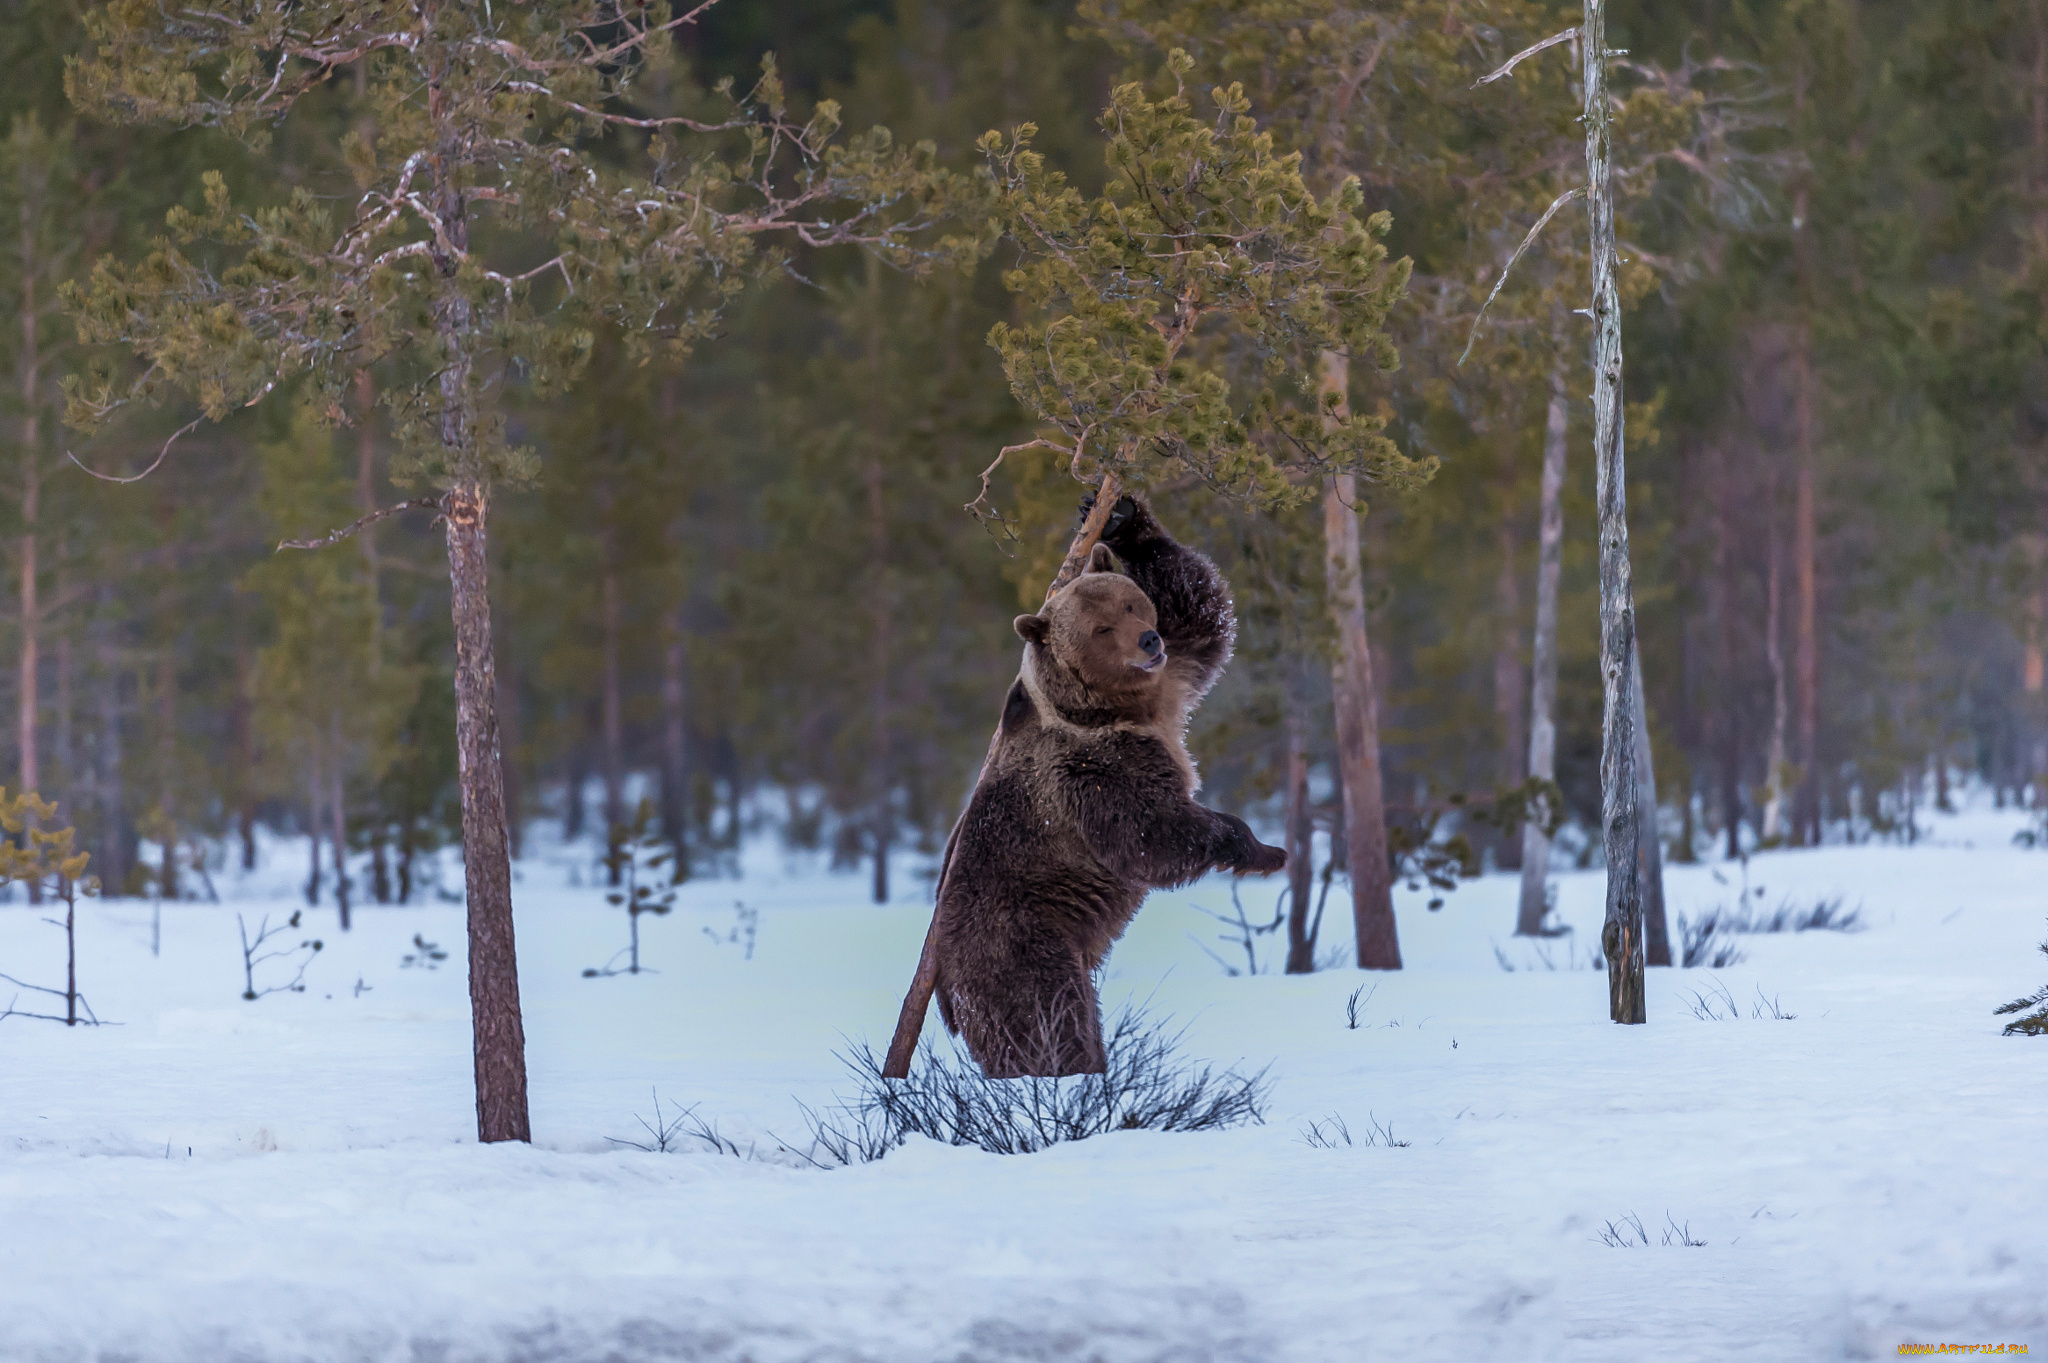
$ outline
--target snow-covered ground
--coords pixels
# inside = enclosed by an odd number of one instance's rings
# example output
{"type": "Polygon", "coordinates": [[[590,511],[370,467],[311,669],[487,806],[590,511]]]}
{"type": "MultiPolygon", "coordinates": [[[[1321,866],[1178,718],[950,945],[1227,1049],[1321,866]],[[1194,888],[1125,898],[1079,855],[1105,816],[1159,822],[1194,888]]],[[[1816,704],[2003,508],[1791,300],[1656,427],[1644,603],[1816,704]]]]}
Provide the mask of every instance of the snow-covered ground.
{"type": "MultiPolygon", "coordinates": [[[[1402,973],[1227,978],[1189,939],[1217,931],[1190,906],[1229,909],[1226,881],[1154,899],[1113,958],[1106,996],[1143,998],[1186,1023],[1192,1055],[1274,1068],[1267,1124],[1209,1135],[1126,1132],[1010,1158],[922,1142],[849,1170],[620,1147],[655,1101],[692,1103],[744,1147],[803,1135],[800,1110],[851,1088],[835,1052],[855,1036],[885,1042],[928,916],[914,883],[891,908],[865,904],[863,877],[829,878],[756,848],[748,878],[692,884],[671,917],[643,921],[648,975],[584,979],[625,941],[625,921],[559,852],[522,863],[517,916],[536,1142],[530,1147],[475,1144],[460,907],[361,909],[346,936],[324,906],[305,921],[326,943],[296,992],[244,1003],[236,917],[288,916],[298,852],[214,905],[167,906],[156,956],[147,903],[94,904],[82,912],[80,982],[109,1027],[69,1029],[14,1017],[0,1023],[0,1360],[209,1363],[721,1360],[910,1363],[1336,1360],[1798,1360],[1895,1356],[1902,1342],[2048,1346],[2048,1041],[2001,1037],[1992,1007],[2041,985],[2048,854],[2011,847],[2016,818],[1983,810],[1937,821],[1932,844],[1774,853],[1749,864],[1764,905],[1844,894],[1869,930],[1744,937],[1745,961],[1728,969],[1651,971],[1647,1027],[1608,1024],[1604,976],[1585,968],[1600,913],[1600,877],[1566,875],[1559,910],[1577,936],[1550,946],[1551,971],[1510,936],[1515,882],[1498,875],[1461,887],[1439,913],[1401,896],[1402,973]],[[1716,979],[1743,1008],[1736,1020],[1700,1021],[1687,1006],[1716,979]],[[1335,1114],[1360,1141],[1317,1149],[1302,1130],[1335,1114]],[[450,953],[436,969],[402,965],[416,933],[450,953]],[[753,958],[733,936],[736,900],[760,913],[753,958]],[[1614,1248],[1600,1234],[1633,1216],[1651,1243],[1614,1248]],[[1373,988],[1356,1030],[1346,1027],[1345,1000],[1363,981],[1373,988]],[[1374,1120],[1407,1145],[1364,1144],[1374,1120]],[[1793,1017],[1751,1016],[1760,997],[1793,1017]]],[[[0,907],[0,971],[43,983],[62,979],[62,936],[19,901],[0,907]]],[[[1735,900],[1738,867],[1673,868],[1673,917],[1735,900]]],[[[1279,888],[1246,886],[1253,914],[1279,888]]]]}

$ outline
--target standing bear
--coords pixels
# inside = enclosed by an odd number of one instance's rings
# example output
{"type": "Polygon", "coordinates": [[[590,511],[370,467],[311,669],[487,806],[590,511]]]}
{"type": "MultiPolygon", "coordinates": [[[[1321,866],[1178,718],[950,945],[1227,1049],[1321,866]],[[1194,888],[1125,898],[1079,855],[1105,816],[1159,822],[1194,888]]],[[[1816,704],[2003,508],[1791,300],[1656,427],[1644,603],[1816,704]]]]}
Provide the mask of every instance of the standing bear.
{"type": "Polygon", "coordinates": [[[1171,539],[1141,501],[1123,497],[1116,504],[1082,575],[1013,626],[1025,643],[1023,660],[976,787],[949,842],[940,880],[934,930],[935,988],[943,1018],[990,1078],[1103,1072],[1106,1060],[1093,974],[1152,889],[1183,886],[1215,868],[1270,874],[1285,866],[1285,852],[1260,842],[1241,819],[1195,803],[1199,779],[1183,742],[1189,716],[1231,658],[1236,621],[1227,583],[1207,557],[1171,539]]]}

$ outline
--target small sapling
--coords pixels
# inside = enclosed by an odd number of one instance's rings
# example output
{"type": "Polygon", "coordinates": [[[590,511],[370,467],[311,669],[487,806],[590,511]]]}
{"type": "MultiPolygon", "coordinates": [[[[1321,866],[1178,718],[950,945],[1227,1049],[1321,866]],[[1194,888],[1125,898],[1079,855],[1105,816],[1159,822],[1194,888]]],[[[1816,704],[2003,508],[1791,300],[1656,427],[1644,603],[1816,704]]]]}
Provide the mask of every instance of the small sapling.
{"type": "Polygon", "coordinates": [[[656,826],[653,802],[642,799],[631,824],[614,825],[604,863],[618,887],[605,895],[608,903],[628,910],[630,943],[600,968],[586,968],[582,973],[585,978],[607,977],[622,973],[641,974],[638,918],[643,914],[667,915],[673,907],[678,881],[672,876],[663,884],[654,883],[652,876],[672,861],[672,850],[656,826]],[[616,965],[622,955],[630,962],[623,969],[616,965]]]}

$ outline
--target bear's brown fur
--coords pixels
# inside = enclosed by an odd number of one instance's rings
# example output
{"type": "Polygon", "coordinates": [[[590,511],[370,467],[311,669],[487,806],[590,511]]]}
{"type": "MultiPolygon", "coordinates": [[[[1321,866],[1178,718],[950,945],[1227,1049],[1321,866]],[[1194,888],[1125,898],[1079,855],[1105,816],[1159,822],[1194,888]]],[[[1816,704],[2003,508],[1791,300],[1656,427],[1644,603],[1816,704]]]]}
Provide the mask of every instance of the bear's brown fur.
{"type": "Polygon", "coordinates": [[[935,919],[936,989],[943,1017],[990,1077],[1102,1072],[1105,1060],[1093,974],[1151,889],[1183,885],[1216,868],[1268,874],[1285,866],[1285,852],[1259,842],[1240,818],[1207,809],[1192,799],[1200,783],[1183,741],[1188,718],[1230,658],[1236,623],[1227,585],[1208,558],[1172,540],[1140,501],[1119,501],[1083,575],[1014,625],[1027,647],[976,788],[947,846],[935,919]]]}

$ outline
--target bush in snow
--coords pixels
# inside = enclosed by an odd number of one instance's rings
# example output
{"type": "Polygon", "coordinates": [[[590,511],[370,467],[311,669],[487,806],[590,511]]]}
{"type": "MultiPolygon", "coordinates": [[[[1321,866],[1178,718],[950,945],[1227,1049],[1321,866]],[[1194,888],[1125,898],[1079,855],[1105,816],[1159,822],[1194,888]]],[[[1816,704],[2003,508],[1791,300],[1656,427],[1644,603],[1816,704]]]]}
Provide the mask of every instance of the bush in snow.
{"type": "Polygon", "coordinates": [[[827,1115],[805,1111],[812,1129],[815,1163],[847,1164],[880,1158],[913,1135],[1002,1154],[1028,1153],[1117,1130],[1202,1131],[1262,1123],[1271,1085],[1266,1068],[1247,1075],[1181,1057],[1182,1032],[1131,1007],[1115,1017],[1106,1033],[1106,1072],[1058,1078],[989,1079],[957,1046],[946,1056],[928,1043],[917,1054],[906,1080],[883,1079],[881,1059],[863,1042],[846,1059],[860,1086],[858,1096],[827,1115]]]}
{"type": "MultiPolygon", "coordinates": [[[[2026,1013],[2003,1028],[2003,1035],[2048,1035],[2048,985],[2032,994],[2015,1000],[1995,1010],[1996,1015],[2026,1013]]],[[[2039,948],[2044,954],[2048,954],[2048,941],[2044,941],[2039,948]]]]}
{"type": "Polygon", "coordinates": [[[67,946],[67,975],[64,989],[26,983],[9,975],[0,975],[0,980],[18,988],[64,1000],[64,1015],[18,1010],[10,1000],[0,1017],[19,1016],[63,1022],[67,1025],[101,1025],[77,988],[75,913],[77,895],[98,893],[97,880],[82,877],[90,856],[74,849],[75,830],[69,827],[52,831],[36,826],[53,818],[57,806],[43,801],[31,790],[8,799],[0,789],[0,826],[22,841],[0,840],[0,884],[22,882],[38,893],[50,895],[65,906],[64,918],[45,920],[64,929],[67,946]]]}
{"type": "Polygon", "coordinates": [[[604,863],[616,888],[606,895],[608,903],[628,910],[630,941],[602,967],[586,968],[582,973],[585,978],[611,977],[622,973],[641,974],[638,919],[642,914],[667,915],[674,905],[679,877],[673,874],[664,886],[651,877],[672,860],[672,853],[655,826],[654,804],[643,798],[632,823],[614,825],[604,863]],[[617,965],[621,956],[628,957],[628,965],[622,968],[617,965]]]}

